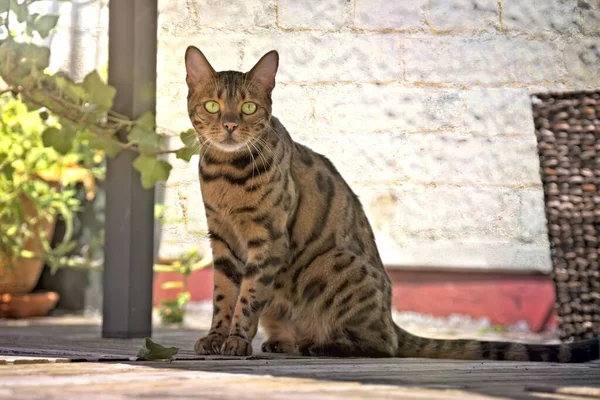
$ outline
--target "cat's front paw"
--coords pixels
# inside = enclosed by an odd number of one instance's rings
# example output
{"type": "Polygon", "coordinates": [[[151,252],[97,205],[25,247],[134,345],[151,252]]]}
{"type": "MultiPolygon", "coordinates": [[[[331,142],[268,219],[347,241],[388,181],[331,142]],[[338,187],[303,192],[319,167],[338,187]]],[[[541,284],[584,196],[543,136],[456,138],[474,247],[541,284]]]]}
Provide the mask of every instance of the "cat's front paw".
{"type": "Polygon", "coordinates": [[[195,344],[194,349],[197,354],[202,355],[220,354],[222,346],[226,338],[222,335],[213,333],[202,338],[198,339],[195,344]]]}
{"type": "Polygon", "coordinates": [[[223,344],[221,350],[221,355],[238,356],[248,356],[252,354],[252,348],[251,343],[246,340],[239,337],[229,336],[223,344]]]}

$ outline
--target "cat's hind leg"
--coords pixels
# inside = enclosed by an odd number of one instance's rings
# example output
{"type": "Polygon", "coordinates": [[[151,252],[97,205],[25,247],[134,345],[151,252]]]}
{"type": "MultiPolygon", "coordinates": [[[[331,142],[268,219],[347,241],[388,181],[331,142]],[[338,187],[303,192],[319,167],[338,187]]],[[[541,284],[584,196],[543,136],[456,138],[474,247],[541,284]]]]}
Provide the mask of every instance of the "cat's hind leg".
{"type": "Polygon", "coordinates": [[[394,341],[397,339],[393,333],[388,334],[384,331],[378,332],[374,332],[367,330],[345,328],[338,332],[334,333],[330,339],[321,343],[310,341],[303,341],[299,343],[299,353],[304,356],[323,357],[371,357],[376,358],[393,357],[395,353],[395,346],[394,341]]]}
{"type": "Polygon", "coordinates": [[[296,333],[295,329],[286,316],[286,310],[282,307],[270,307],[261,315],[260,320],[261,325],[267,335],[267,340],[261,346],[262,352],[275,353],[282,353],[295,355],[299,354],[296,342],[296,333]]]}

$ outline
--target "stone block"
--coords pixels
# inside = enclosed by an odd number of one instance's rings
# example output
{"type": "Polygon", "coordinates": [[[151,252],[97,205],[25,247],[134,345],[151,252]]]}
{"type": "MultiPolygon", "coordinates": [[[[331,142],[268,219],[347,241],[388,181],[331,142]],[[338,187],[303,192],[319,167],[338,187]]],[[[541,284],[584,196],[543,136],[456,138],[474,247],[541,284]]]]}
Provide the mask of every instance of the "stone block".
{"type": "Polygon", "coordinates": [[[525,241],[538,241],[545,245],[549,246],[548,237],[547,222],[545,214],[545,208],[544,195],[542,187],[522,189],[520,194],[521,198],[521,209],[519,218],[520,222],[520,237],[525,241]]]}
{"type": "Polygon", "coordinates": [[[600,38],[585,38],[587,39],[577,40],[565,46],[564,58],[567,72],[566,79],[571,90],[576,89],[582,89],[593,90],[598,89],[600,82],[600,38]]]}
{"type": "Polygon", "coordinates": [[[530,94],[527,90],[506,88],[473,88],[475,89],[461,91],[460,96],[464,103],[464,131],[491,136],[500,135],[523,136],[531,140],[535,140],[533,119],[530,94]]]}
{"type": "Polygon", "coordinates": [[[390,197],[396,205],[391,220],[386,221],[387,229],[382,232],[393,238],[415,238],[433,240],[481,239],[506,240],[514,240],[519,230],[519,194],[516,189],[442,185],[412,185],[394,186],[381,185],[377,186],[356,187],[356,191],[361,198],[370,217],[376,221],[381,198],[388,204],[390,197]]]}
{"type": "Polygon", "coordinates": [[[352,3],[346,0],[305,0],[301,1],[293,0],[278,0],[277,7],[278,26],[287,29],[302,29],[313,30],[317,29],[332,30],[337,30],[345,26],[349,21],[351,13],[352,3]]]}
{"type": "Polygon", "coordinates": [[[527,84],[550,81],[559,81],[563,72],[560,49],[554,44],[549,42],[535,41],[517,37],[498,37],[488,36],[472,38],[468,37],[448,37],[437,36],[424,38],[406,38],[401,41],[401,57],[404,67],[404,78],[409,82],[446,84],[451,83],[471,85],[514,83],[527,84]]]}
{"type": "Polygon", "coordinates": [[[600,36],[600,0],[581,0],[576,3],[578,8],[581,21],[581,30],[584,34],[589,35],[600,36]]]}
{"type": "Polygon", "coordinates": [[[315,124],[319,131],[330,134],[341,132],[351,133],[440,130],[464,128],[464,103],[459,90],[449,90],[414,88],[407,88],[397,85],[383,85],[365,84],[363,85],[338,85],[315,87],[315,124]]]}
{"type": "Polygon", "coordinates": [[[579,30],[577,2],[568,0],[530,0],[526,1],[514,0],[504,0],[502,3],[502,21],[504,29],[511,31],[512,30],[545,36],[551,38],[555,38],[564,34],[577,34],[579,30]]]}
{"type": "Polygon", "coordinates": [[[483,137],[455,134],[435,134],[408,134],[395,136],[396,146],[386,146],[385,142],[381,144],[383,154],[389,153],[389,149],[400,150],[387,156],[387,167],[402,174],[411,182],[428,184],[487,185],[499,186],[540,184],[539,161],[535,140],[494,137],[483,137]]]}
{"type": "Polygon", "coordinates": [[[356,133],[379,132],[459,131],[487,135],[533,135],[533,124],[530,100],[527,91],[519,89],[502,89],[486,88],[467,90],[424,88],[408,88],[397,85],[365,85],[328,85],[314,88],[315,103],[314,107],[315,125],[318,130],[330,134],[342,132],[356,133]]]}
{"type": "Polygon", "coordinates": [[[355,17],[354,22],[356,27],[371,30],[391,30],[422,31],[428,30],[425,20],[425,14],[430,0],[400,1],[376,0],[355,0],[355,17]]]}
{"type": "Polygon", "coordinates": [[[180,37],[165,37],[159,36],[158,41],[157,66],[157,81],[161,84],[185,84],[186,71],[185,68],[185,51],[188,46],[193,45],[201,50],[216,71],[229,70],[241,70],[243,34],[220,34],[216,42],[213,35],[203,34],[190,36],[180,37]]]}
{"type": "MultiPolygon", "coordinates": [[[[274,27],[276,20],[276,8],[274,0],[248,0],[244,1],[228,0],[200,0],[191,2],[182,0],[162,0],[160,4],[161,18],[161,29],[177,36],[196,33],[210,29],[229,31],[252,30],[274,27]]],[[[217,41],[219,35],[212,35],[217,41]]]]}
{"type": "Polygon", "coordinates": [[[244,52],[243,67],[246,72],[267,52],[275,48],[280,54],[279,70],[277,76],[278,82],[310,82],[387,81],[399,79],[401,71],[398,62],[398,42],[395,36],[386,34],[376,35],[365,35],[354,33],[290,32],[283,33],[247,36],[243,48],[244,52]]]}
{"type": "MultiPolygon", "coordinates": [[[[549,247],[541,245],[523,244],[517,242],[490,240],[439,240],[405,239],[378,246],[385,265],[391,268],[395,267],[424,269],[429,268],[435,269],[440,268],[518,272],[530,272],[549,273],[552,269],[549,247]]],[[[378,243],[382,242],[376,233],[378,243]]]]}
{"type": "Polygon", "coordinates": [[[456,32],[463,32],[488,30],[492,31],[499,26],[498,4],[498,0],[432,0],[428,14],[428,20],[431,27],[437,31],[456,32]]]}

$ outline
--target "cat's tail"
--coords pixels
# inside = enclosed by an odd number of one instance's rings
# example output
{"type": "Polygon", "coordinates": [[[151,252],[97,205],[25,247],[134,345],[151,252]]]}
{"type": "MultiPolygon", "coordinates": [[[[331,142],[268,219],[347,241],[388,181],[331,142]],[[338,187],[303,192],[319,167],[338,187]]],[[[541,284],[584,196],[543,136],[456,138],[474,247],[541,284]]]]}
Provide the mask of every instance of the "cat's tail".
{"type": "Polygon", "coordinates": [[[468,340],[449,340],[422,338],[411,334],[396,326],[396,332],[398,336],[399,346],[397,357],[435,358],[442,359],[525,361],[536,361],[570,363],[580,363],[600,359],[600,338],[576,342],[552,345],[468,340]]]}

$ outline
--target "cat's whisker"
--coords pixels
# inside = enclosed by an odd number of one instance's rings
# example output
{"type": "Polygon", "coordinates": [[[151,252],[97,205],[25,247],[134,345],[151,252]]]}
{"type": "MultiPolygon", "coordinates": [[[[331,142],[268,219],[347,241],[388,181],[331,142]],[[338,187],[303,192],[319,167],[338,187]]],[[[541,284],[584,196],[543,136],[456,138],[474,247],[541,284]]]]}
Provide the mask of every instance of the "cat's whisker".
{"type": "MultiPolygon", "coordinates": [[[[202,164],[203,160],[203,158],[207,155],[209,148],[210,150],[211,142],[208,140],[206,140],[203,145],[207,146],[203,154],[200,154],[200,165],[202,164]]],[[[200,152],[200,149],[199,150],[200,152]]]]}
{"type": "MultiPolygon", "coordinates": [[[[273,148],[270,145],[266,140],[266,139],[260,137],[256,137],[257,141],[262,139],[262,148],[272,153],[268,155],[272,155],[274,152],[273,148]]],[[[270,163],[267,163],[267,160],[260,149],[256,149],[263,158],[263,162],[267,165],[270,169],[275,161],[273,157],[270,163]]],[[[274,165],[276,166],[282,177],[284,175],[279,164],[274,165]]]]}
{"type": "Polygon", "coordinates": [[[271,166],[268,163],[267,165],[267,161],[262,152],[260,148],[257,148],[254,142],[252,141],[247,142],[257,151],[258,155],[262,158],[263,162],[264,171],[266,172],[271,166]]]}
{"type": "Polygon", "coordinates": [[[200,151],[204,145],[203,143],[198,143],[193,149],[195,154],[199,154],[200,152],[200,151]]]}
{"type": "Polygon", "coordinates": [[[250,156],[252,160],[252,174],[251,183],[251,187],[253,187],[254,175],[255,167],[257,168],[255,164],[255,160],[247,141],[246,146],[249,152],[250,156]]]}
{"type": "Polygon", "coordinates": [[[265,127],[265,129],[269,129],[269,133],[270,132],[274,133],[277,137],[281,139],[281,137],[279,133],[280,132],[278,132],[269,124],[268,123],[265,127]]]}
{"type": "MultiPolygon", "coordinates": [[[[269,151],[273,152],[273,150],[270,144],[269,144],[265,138],[259,136],[259,137],[256,138],[263,140],[262,141],[263,146],[267,148],[269,151]]],[[[276,130],[274,130],[272,126],[268,125],[266,127],[272,131],[269,132],[272,132],[276,134],[279,139],[281,139],[280,135],[279,134],[276,130]]],[[[277,166],[279,170],[283,177],[283,173],[281,172],[281,168],[278,164],[277,166]]],[[[272,162],[275,162],[275,160],[272,160],[272,162]]]]}

